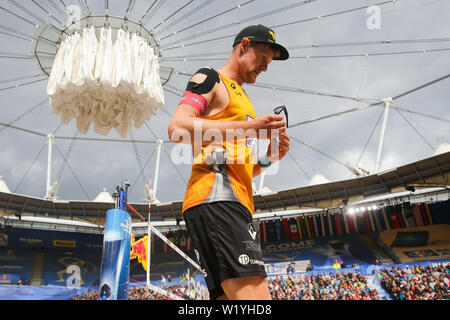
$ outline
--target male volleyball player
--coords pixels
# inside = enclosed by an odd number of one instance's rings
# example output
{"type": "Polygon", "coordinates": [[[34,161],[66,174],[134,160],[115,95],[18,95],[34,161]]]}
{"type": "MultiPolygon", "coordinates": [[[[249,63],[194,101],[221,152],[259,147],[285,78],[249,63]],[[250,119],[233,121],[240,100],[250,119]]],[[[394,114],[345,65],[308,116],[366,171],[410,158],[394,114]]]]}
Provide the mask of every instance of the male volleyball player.
{"type": "Polygon", "coordinates": [[[262,300],[271,298],[265,279],[266,275],[259,238],[252,221],[254,209],[253,203],[252,178],[257,176],[274,162],[282,159],[289,150],[289,138],[286,134],[286,123],[280,115],[271,114],[257,117],[252,104],[241,86],[244,83],[254,83],[259,74],[267,69],[272,60],[286,60],[289,56],[287,49],[276,43],[274,31],[260,24],[244,28],[235,39],[232,52],[226,64],[220,69],[202,68],[190,79],[184,95],[177,108],[169,125],[168,131],[171,141],[178,143],[188,143],[193,145],[194,161],[183,204],[183,216],[192,239],[196,254],[203,269],[211,299],[229,299],[234,300],[249,299],[262,300]],[[257,138],[270,140],[270,144],[266,155],[256,160],[253,156],[253,149],[257,138]]]}

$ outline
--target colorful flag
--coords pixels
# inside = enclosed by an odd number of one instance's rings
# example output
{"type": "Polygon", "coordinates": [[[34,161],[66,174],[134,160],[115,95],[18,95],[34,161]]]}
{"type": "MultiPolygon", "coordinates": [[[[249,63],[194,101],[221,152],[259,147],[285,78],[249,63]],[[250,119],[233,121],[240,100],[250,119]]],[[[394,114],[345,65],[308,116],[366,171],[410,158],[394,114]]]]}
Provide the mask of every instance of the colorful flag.
{"type": "Polygon", "coordinates": [[[330,234],[333,236],[336,235],[335,225],[333,220],[334,220],[331,212],[327,212],[327,218],[330,230],[330,234]]]}
{"type": "Polygon", "coordinates": [[[417,204],[415,204],[413,208],[414,215],[415,219],[416,226],[422,226],[424,225],[420,209],[420,206],[417,204]]]}
{"type": "Polygon", "coordinates": [[[381,211],[382,213],[382,215],[386,229],[387,230],[388,230],[392,229],[392,225],[388,215],[387,212],[387,208],[383,207],[381,211]]]}
{"type": "Polygon", "coordinates": [[[433,223],[433,222],[430,210],[428,204],[429,203],[424,203],[424,206],[427,217],[430,225],[434,224],[433,223]]]}
{"type": "Polygon", "coordinates": [[[268,242],[268,222],[265,220],[261,222],[261,229],[262,227],[261,234],[261,241],[264,243],[268,242]]]}
{"type": "Polygon", "coordinates": [[[290,233],[291,235],[291,239],[293,240],[297,240],[299,237],[299,235],[296,220],[295,218],[292,218],[288,220],[290,233]]]}
{"type": "Polygon", "coordinates": [[[183,251],[185,251],[187,247],[186,244],[186,233],[183,231],[180,238],[180,249],[183,251]]]}
{"type": "Polygon", "coordinates": [[[275,227],[276,237],[277,241],[285,241],[286,239],[286,235],[284,229],[283,224],[281,220],[277,219],[276,221],[275,219],[275,227]]]}
{"type": "Polygon", "coordinates": [[[141,264],[145,271],[147,271],[147,263],[148,241],[148,236],[146,235],[137,241],[136,242],[134,236],[132,236],[131,241],[131,245],[130,260],[135,259],[137,258],[139,263],[141,263],[141,264]]]}
{"type": "Polygon", "coordinates": [[[282,219],[283,228],[285,233],[285,236],[286,240],[291,240],[291,234],[288,220],[284,218],[285,219],[282,219]]]}
{"type": "Polygon", "coordinates": [[[317,215],[312,215],[311,217],[314,228],[314,231],[315,237],[320,237],[319,230],[317,229],[319,229],[317,225],[317,215]]]}
{"type": "Polygon", "coordinates": [[[327,231],[325,226],[324,215],[322,214],[320,214],[320,224],[323,236],[324,237],[328,236],[327,231]]]}
{"type": "Polygon", "coordinates": [[[300,239],[304,239],[304,234],[301,228],[300,219],[300,217],[298,217],[296,218],[297,228],[299,233],[299,237],[300,239]]]}

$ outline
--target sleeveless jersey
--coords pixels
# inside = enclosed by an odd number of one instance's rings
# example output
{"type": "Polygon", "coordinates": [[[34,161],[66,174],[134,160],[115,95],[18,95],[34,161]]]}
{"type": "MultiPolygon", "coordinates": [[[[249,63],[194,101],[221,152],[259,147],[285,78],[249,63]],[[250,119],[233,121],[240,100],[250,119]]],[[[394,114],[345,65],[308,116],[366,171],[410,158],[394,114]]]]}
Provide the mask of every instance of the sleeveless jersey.
{"type": "MultiPolygon", "coordinates": [[[[253,149],[256,139],[242,139],[238,138],[231,142],[227,139],[222,139],[225,141],[216,140],[212,143],[204,144],[197,151],[193,149],[193,156],[194,160],[191,173],[183,203],[182,213],[190,208],[205,203],[211,203],[221,201],[236,201],[242,203],[253,215],[254,209],[252,186],[253,170],[256,159],[253,153],[253,149]]],[[[203,119],[219,121],[248,121],[256,118],[256,114],[252,104],[245,92],[240,85],[224,75],[219,74],[229,93],[229,103],[222,111],[210,116],[199,116],[203,119]]]]}

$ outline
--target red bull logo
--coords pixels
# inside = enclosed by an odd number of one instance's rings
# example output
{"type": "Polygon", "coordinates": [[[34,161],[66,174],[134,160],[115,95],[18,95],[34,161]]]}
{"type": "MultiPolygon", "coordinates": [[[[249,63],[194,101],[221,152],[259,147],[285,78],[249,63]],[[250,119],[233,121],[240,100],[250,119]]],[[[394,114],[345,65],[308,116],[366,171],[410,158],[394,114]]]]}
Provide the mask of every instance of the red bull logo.
{"type": "Polygon", "coordinates": [[[148,236],[144,236],[144,237],[137,241],[134,241],[134,237],[132,237],[131,249],[130,256],[130,260],[138,258],[139,263],[141,263],[144,269],[147,270],[147,250],[148,236]]]}

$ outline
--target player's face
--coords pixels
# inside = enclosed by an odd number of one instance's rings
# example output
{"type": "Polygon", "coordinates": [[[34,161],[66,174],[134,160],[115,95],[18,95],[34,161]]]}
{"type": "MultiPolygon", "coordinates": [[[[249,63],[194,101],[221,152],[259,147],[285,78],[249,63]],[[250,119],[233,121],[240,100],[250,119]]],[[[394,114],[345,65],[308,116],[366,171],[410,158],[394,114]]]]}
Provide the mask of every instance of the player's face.
{"type": "Polygon", "coordinates": [[[248,49],[243,56],[243,63],[242,65],[244,70],[243,74],[244,82],[249,83],[255,83],[256,79],[261,72],[266,72],[269,65],[273,59],[276,52],[269,46],[264,44],[258,43],[250,43],[248,49]]]}

